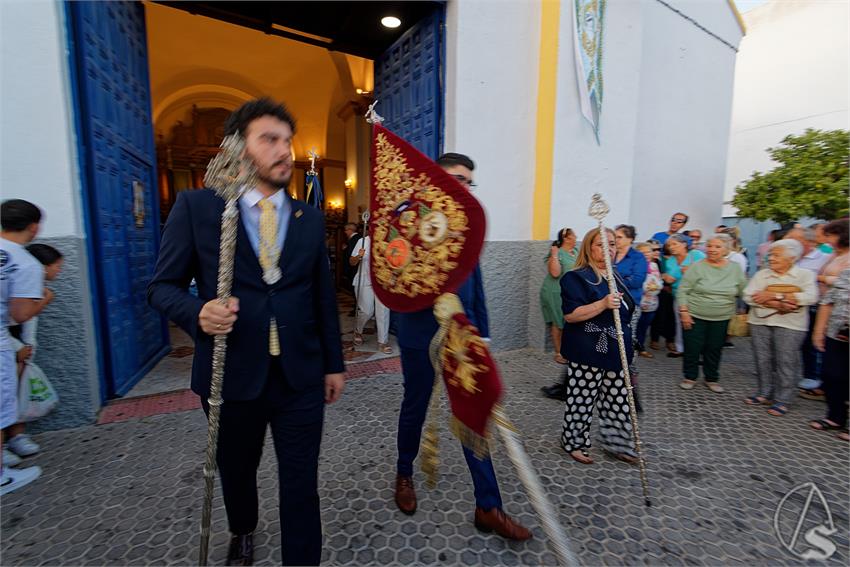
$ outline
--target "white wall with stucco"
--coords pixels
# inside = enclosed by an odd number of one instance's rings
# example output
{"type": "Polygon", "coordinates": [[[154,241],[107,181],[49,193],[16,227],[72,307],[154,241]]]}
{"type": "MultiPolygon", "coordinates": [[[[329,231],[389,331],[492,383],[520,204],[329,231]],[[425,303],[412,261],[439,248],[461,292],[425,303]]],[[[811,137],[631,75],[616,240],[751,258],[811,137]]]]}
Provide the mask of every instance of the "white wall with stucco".
{"type": "Polygon", "coordinates": [[[100,404],[97,349],[95,341],[85,229],[83,222],[79,172],[66,44],[64,4],[50,0],[0,1],[0,168],[0,199],[21,198],[37,204],[44,212],[38,241],[54,246],[62,252],[64,259],[62,275],[48,284],[56,297],[41,315],[38,331],[39,348],[34,360],[48,375],[62,402],[51,414],[28,426],[35,432],[92,423],[100,404]]]}
{"type": "MultiPolygon", "coordinates": [[[[741,44],[736,75],[733,114],[725,182],[725,200],[731,200],[738,185],[750,177],[753,171],[769,171],[774,165],[765,149],[778,145],[786,135],[802,133],[806,128],[825,129],[850,129],[848,107],[850,76],[850,3],[841,1],[809,1],[775,0],[743,14],[749,31],[741,44]]],[[[723,216],[735,216],[734,206],[726,205],[723,216]]]]}
{"type": "Polygon", "coordinates": [[[77,197],[79,193],[74,135],[72,126],[63,16],[61,4],[48,0],[0,2],[0,130],[0,195],[1,199],[22,198],[37,204],[44,212],[41,237],[82,236],[84,232],[77,197]]]}
{"type": "Polygon", "coordinates": [[[666,230],[672,213],[683,212],[691,216],[687,228],[708,232],[721,221],[726,160],[731,114],[736,58],[735,50],[721,41],[737,46],[743,35],[733,12],[726,2],[713,2],[713,8],[708,10],[705,2],[677,2],[674,6],[718,37],[713,36],[658,2],[647,0],[642,4],[643,42],[637,129],[629,222],[638,228],[638,238],[649,238],[655,231],[666,230]]]}
{"type": "Polygon", "coordinates": [[[569,2],[561,2],[558,64],[556,122],[551,213],[549,233],[552,240],[563,227],[573,228],[580,237],[596,223],[587,215],[592,193],[600,192],[611,208],[610,221],[616,223],[625,222],[629,214],[633,160],[638,111],[637,107],[641,66],[642,28],[640,2],[609,3],[605,17],[603,75],[604,80],[603,107],[600,123],[600,143],[597,143],[592,127],[581,113],[574,52],[574,14],[569,2]]]}
{"type": "Polygon", "coordinates": [[[444,150],[468,154],[476,163],[476,194],[486,210],[488,219],[487,241],[518,241],[531,239],[532,208],[540,26],[540,5],[536,2],[505,0],[456,0],[448,2],[446,19],[445,137],[444,150]]]}
{"type": "Polygon", "coordinates": [[[580,236],[595,223],[586,215],[592,194],[599,191],[612,208],[606,222],[635,224],[639,239],[649,238],[654,232],[666,229],[671,213],[681,210],[692,217],[689,227],[706,229],[720,221],[736,52],[683,17],[687,16],[734,46],[743,35],[732,10],[725,2],[690,1],[666,2],[680,14],[654,0],[636,2],[609,2],[606,10],[602,64],[604,84],[599,143],[580,111],[573,45],[573,12],[569,2],[562,2],[561,9],[555,154],[550,231],[552,238],[560,227],[574,227],[580,236]]]}

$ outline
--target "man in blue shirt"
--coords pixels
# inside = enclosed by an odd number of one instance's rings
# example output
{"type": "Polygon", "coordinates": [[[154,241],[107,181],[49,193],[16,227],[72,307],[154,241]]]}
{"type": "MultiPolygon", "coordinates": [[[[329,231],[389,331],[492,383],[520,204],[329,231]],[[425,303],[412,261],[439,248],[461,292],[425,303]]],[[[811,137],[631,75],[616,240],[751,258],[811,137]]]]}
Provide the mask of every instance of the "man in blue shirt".
{"type": "MultiPolygon", "coordinates": [[[[663,246],[669,237],[673,234],[679,233],[684,227],[689,220],[689,216],[681,212],[677,212],[672,215],[669,224],[668,230],[655,233],[652,238],[660,242],[663,246]]],[[[691,239],[686,236],[688,248],[690,249],[691,245],[691,239]]]]}
{"type": "MultiPolygon", "coordinates": [[[[404,397],[400,413],[397,441],[398,452],[395,503],[404,514],[411,515],[416,511],[417,501],[412,478],[414,461],[419,449],[422,429],[426,416],[435,377],[429,354],[429,345],[438,327],[431,308],[416,312],[398,314],[398,340],[401,350],[401,359],[404,378],[404,397]]],[[[525,540],[531,537],[531,532],[514,521],[503,512],[500,493],[492,462],[489,456],[482,459],[477,458],[472,451],[464,447],[463,451],[473,480],[476,504],[474,522],[479,531],[494,532],[508,539],[525,540]]],[[[456,292],[471,323],[477,327],[482,338],[489,342],[489,325],[480,267],[476,265],[474,271],[456,292]]],[[[447,153],[435,162],[466,188],[474,187],[473,176],[474,162],[463,154],[447,153]]]]}

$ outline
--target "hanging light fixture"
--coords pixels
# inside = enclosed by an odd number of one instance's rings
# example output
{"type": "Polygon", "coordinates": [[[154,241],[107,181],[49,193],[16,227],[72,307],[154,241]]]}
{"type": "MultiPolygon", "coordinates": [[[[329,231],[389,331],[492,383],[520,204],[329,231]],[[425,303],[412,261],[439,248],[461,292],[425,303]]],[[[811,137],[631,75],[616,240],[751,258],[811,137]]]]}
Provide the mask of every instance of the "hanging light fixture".
{"type": "Polygon", "coordinates": [[[393,29],[400,27],[401,23],[400,19],[394,16],[386,16],[381,19],[381,23],[384,27],[388,28],[393,29]]]}

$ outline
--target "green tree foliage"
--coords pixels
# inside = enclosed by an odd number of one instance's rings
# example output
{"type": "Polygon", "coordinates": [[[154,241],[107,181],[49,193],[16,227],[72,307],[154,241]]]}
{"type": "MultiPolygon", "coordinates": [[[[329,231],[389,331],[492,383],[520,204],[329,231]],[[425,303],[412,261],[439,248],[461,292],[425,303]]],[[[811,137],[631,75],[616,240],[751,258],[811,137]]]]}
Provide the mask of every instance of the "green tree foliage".
{"type": "Polygon", "coordinates": [[[738,215],[762,221],[767,220],[783,223],[806,217],[828,220],[848,215],[848,163],[850,159],[850,132],[842,130],[825,131],[808,129],[803,134],[786,136],[778,147],[768,149],[771,158],[779,165],[768,173],[754,172],[750,178],[736,188],[736,194],[731,203],[738,209],[738,215]]]}

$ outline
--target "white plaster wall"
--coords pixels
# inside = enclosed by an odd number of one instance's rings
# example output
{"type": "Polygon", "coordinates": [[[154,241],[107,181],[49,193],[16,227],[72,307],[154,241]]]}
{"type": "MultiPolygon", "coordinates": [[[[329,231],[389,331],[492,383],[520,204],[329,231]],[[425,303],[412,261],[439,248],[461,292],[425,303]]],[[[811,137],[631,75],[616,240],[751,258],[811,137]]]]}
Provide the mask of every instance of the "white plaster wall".
{"type": "Polygon", "coordinates": [[[529,240],[531,236],[535,141],[540,24],[540,7],[537,2],[509,0],[449,0],[446,17],[445,150],[468,154],[476,163],[476,195],[482,202],[488,217],[487,240],[506,241],[529,240]]]}
{"type": "MultiPolygon", "coordinates": [[[[570,2],[562,2],[554,169],[550,233],[553,238],[560,227],[571,226],[581,235],[596,224],[586,215],[592,193],[600,192],[611,207],[608,224],[628,223],[637,226],[639,239],[650,237],[655,232],[666,228],[671,213],[681,210],[692,216],[691,228],[705,228],[720,221],[735,60],[735,52],[655,0],[609,2],[606,12],[603,60],[604,88],[599,145],[580,111],[573,46],[573,14],[570,2]]],[[[739,42],[742,33],[732,10],[725,2],[685,1],[667,2],[732,44],[739,42]]]]}
{"type": "MultiPolygon", "coordinates": [[[[644,0],[642,4],[643,40],[637,127],[632,184],[630,223],[637,227],[639,239],[650,237],[653,233],[667,228],[671,214],[680,210],[692,217],[686,228],[699,228],[706,232],[721,220],[736,52],[680,16],[653,0],[644,0]]],[[[714,2],[713,18],[692,15],[700,24],[722,37],[725,28],[712,26],[729,19],[736,27],[726,26],[725,32],[735,33],[733,46],[739,42],[742,34],[726,2],[714,2]]],[[[701,3],[696,1],[692,7],[700,7],[701,3]]],[[[689,3],[682,2],[684,12],[689,3]]]]}
{"type": "Polygon", "coordinates": [[[579,238],[596,223],[587,215],[592,193],[600,192],[611,208],[608,220],[615,224],[628,221],[630,208],[632,167],[638,110],[637,106],[640,75],[642,32],[640,2],[609,2],[605,17],[603,74],[604,80],[603,103],[600,121],[600,143],[597,144],[592,128],[581,113],[577,81],[573,39],[574,35],[573,10],[569,1],[562,1],[561,8],[554,163],[553,169],[550,238],[554,239],[559,228],[570,227],[577,231],[579,238]]]}
{"type": "MultiPolygon", "coordinates": [[[[743,14],[749,31],[741,43],[736,72],[734,103],[725,186],[725,200],[732,200],[737,185],[749,178],[753,171],[766,171],[775,166],[765,149],[777,145],[786,135],[801,133],[807,128],[826,129],[850,129],[850,116],[848,112],[848,84],[850,80],[850,3],[842,1],[811,1],[775,0],[743,14]]],[[[736,210],[728,204],[724,210],[724,216],[733,216],[736,210]]]]}
{"type": "Polygon", "coordinates": [[[36,203],[45,213],[41,237],[82,236],[83,230],[76,199],[78,188],[67,76],[63,23],[60,4],[49,0],[2,0],[0,4],[0,189],[1,199],[22,198],[36,203]]]}

